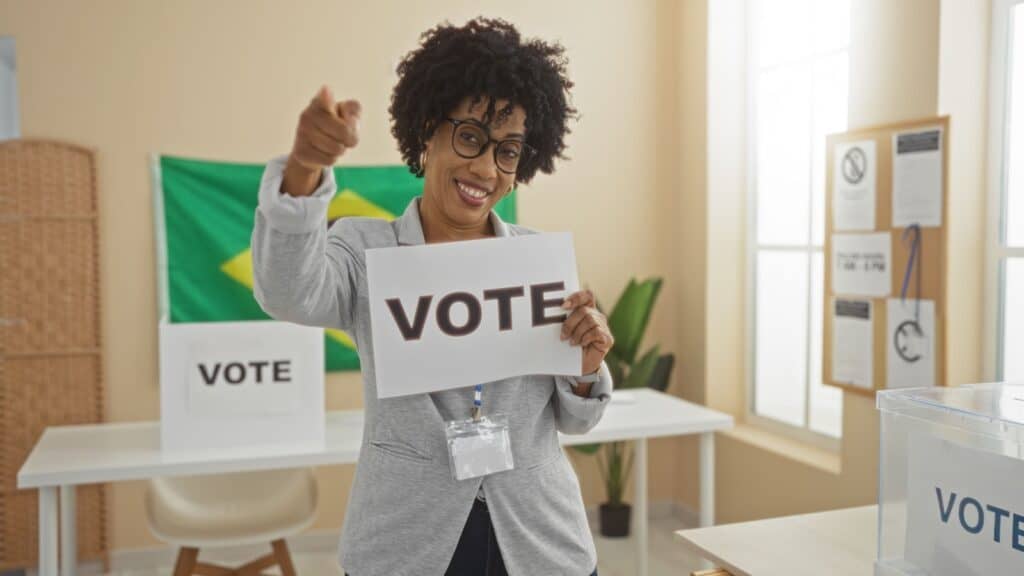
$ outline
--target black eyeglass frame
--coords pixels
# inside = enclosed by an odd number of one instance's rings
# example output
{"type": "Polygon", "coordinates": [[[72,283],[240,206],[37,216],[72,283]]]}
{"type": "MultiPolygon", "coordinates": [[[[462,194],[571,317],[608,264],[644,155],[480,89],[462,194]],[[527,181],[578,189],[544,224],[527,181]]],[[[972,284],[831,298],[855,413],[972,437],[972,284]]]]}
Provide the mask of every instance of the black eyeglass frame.
{"type": "Polygon", "coordinates": [[[482,156],[493,142],[493,152],[495,167],[500,171],[507,174],[516,174],[520,166],[536,154],[536,149],[529,145],[523,140],[516,138],[497,140],[493,139],[488,129],[481,122],[470,119],[464,120],[448,117],[445,119],[453,125],[451,140],[451,145],[454,152],[459,156],[466,159],[474,159],[482,156]],[[476,155],[466,155],[459,151],[455,139],[459,126],[464,124],[474,126],[482,130],[487,139],[476,155]],[[521,146],[521,154],[515,170],[509,171],[502,168],[498,160],[498,150],[505,142],[513,142],[521,146]]]}

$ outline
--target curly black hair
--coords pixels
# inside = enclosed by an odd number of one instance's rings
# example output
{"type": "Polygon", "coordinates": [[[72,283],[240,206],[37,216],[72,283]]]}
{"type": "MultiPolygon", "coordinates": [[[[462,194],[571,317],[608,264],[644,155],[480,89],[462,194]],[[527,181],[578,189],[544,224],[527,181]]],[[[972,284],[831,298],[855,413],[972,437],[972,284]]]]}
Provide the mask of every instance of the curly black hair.
{"type": "Polygon", "coordinates": [[[487,99],[489,103],[482,119],[486,125],[494,118],[496,100],[506,100],[510,103],[497,113],[499,118],[511,112],[512,105],[520,105],[526,113],[526,142],[538,153],[521,161],[516,174],[517,182],[528,183],[539,169],[546,174],[553,173],[555,158],[566,159],[564,138],[570,132],[568,121],[576,118],[576,110],[572,107],[570,90],[574,84],[566,75],[567,60],[562,45],[534,39],[523,41],[517,29],[505,20],[479,17],[458,28],[445,22],[422,34],[419,47],[406,55],[397,67],[398,81],[390,98],[391,132],[396,139],[403,159],[413,174],[422,178],[421,154],[436,128],[464,98],[471,97],[474,103],[487,99]]]}

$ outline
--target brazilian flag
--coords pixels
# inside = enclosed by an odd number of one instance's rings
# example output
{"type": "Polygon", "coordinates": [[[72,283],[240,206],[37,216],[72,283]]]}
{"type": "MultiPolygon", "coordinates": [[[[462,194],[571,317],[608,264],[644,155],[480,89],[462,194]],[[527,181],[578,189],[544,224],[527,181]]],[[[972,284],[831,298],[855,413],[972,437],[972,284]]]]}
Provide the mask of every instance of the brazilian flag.
{"type": "MultiPolygon", "coordinates": [[[[159,155],[153,162],[161,313],[171,323],[264,320],[269,319],[252,296],[253,276],[250,241],[264,165],[215,162],[159,155]]],[[[334,167],[338,189],[329,207],[327,227],[339,218],[357,216],[393,220],[403,213],[409,202],[422,193],[422,181],[414,177],[404,165],[394,166],[334,167]]],[[[359,370],[359,360],[352,340],[344,331],[329,329],[325,331],[326,371],[359,370]]],[[[496,211],[506,222],[515,222],[515,195],[511,194],[497,205],[496,211]]]]}

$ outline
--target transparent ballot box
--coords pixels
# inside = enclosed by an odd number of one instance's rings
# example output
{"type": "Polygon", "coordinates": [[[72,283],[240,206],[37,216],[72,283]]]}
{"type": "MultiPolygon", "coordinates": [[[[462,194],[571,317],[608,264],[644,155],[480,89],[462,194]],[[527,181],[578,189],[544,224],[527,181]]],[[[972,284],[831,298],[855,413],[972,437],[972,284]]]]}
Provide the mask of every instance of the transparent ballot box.
{"type": "Polygon", "coordinates": [[[880,441],[878,555],[875,564],[875,576],[916,575],[943,576],[1024,575],[1024,389],[1024,385],[980,384],[948,388],[921,388],[880,391],[877,396],[877,407],[880,412],[880,441]]]}

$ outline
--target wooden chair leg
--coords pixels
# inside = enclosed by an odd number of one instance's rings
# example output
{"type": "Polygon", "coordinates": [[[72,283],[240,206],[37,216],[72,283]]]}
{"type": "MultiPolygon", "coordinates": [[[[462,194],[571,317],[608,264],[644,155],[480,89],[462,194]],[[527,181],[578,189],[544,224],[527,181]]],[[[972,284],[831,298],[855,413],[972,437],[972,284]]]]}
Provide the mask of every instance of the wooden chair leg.
{"type": "Polygon", "coordinates": [[[284,539],[279,539],[272,542],[274,554],[283,576],[296,576],[296,572],[286,543],[284,539]]]}
{"type": "Polygon", "coordinates": [[[196,565],[199,551],[198,548],[183,547],[179,551],[177,558],[174,572],[174,576],[193,576],[194,569],[196,565]]]}
{"type": "Polygon", "coordinates": [[[274,553],[272,552],[243,565],[230,572],[229,576],[263,576],[262,569],[272,567],[279,564],[274,553]]]}
{"type": "MultiPolygon", "coordinates": [[[[194,569],[193,574],[195,576],[237,576],[243,574],[237,570],[213,564],[210,564],[202,562],[197,562],[194,569]]],[[[259,574],[259,572],[257,571],[252,574],[259,574]]]]}

